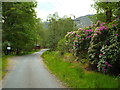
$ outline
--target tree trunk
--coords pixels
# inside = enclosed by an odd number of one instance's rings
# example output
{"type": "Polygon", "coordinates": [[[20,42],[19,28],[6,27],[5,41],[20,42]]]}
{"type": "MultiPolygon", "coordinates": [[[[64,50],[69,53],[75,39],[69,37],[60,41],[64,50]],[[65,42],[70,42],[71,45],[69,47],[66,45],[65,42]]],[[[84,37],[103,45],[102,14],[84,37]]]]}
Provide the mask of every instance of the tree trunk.
{"type": "Polygon", "coordinates": [[[106,21],[107,23],[111,22],[112,12],[112,10],[111,9],[107,9],[106,12],[106,21]]]}
{"type": "MultiPolygon", "coordinates": [[[[112,9],[108,8],[106,8],[106,21],[107,23],[111,22],[112,16],[112,9]]],[[[109,3],[111,2],[106,2],[106,5],[109,3]]]]}

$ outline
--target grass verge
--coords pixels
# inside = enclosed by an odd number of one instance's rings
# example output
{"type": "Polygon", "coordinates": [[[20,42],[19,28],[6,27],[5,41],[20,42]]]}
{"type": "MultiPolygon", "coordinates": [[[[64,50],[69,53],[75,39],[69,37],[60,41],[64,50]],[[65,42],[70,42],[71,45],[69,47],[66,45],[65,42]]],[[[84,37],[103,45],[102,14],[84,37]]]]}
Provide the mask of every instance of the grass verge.
{"type": "Polygon", "coordinates": [[[6,73],[6,69],[8,65],[8,57],[11,57],[9,56],[5,56],[5,55],[1,57],[0,60],[0,81],[2,78],[6,73]]]}
{"type": "Polygon", "coordinates": [[[110,76],[95,72],[89,72],[82,69],[79,64],[72,63],[66,62],[63,60],[63,56],[61,56],[57,53],[59,52],[51,51],[45,51],[47,52],[43,53],[42,57],[44,58],[44,61],[53,74],[54,74],[62,81],[67,84],[68,87],[75,88],[118,88],[119,86],[119,82],[117,81],[119,81],[117,77],[114,77],[110,76]]]}

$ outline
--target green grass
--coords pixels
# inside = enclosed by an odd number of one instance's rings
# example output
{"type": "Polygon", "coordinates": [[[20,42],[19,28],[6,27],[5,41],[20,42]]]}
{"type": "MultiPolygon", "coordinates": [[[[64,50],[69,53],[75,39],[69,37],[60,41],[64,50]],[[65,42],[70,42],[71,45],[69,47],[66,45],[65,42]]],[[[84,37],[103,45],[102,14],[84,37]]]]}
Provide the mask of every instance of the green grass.
{"type": "Polygon", "coordinates": [[[2,57],[0,57],[0,81],[2,78],[2,57]]]}
{"type": "Polygon", "coordinates": [[[43,53],[42,57],[44,58],[44,62],[46,63],[48,67],[51,71],[54,74],[62,81],[67,84],[68,87],[77,88],[118,88],[118,78],[110,76],[95,72],[89,72],[85,71],[81,68],[79,64],[76,64],[63,61],[63,56],[62,58],[59,54],[58,56],[58,52],[52,51],[53,52],[47,51],[44,53],[43,53]]]}
{"type": "Polygon", "coordinates": [[[5,55],[1,57],[0,60],[0,81],[2,78],[6,73],[6,69],[8,65],[8,61],[7,58],[11,56],[5,56],[5,55]]]}

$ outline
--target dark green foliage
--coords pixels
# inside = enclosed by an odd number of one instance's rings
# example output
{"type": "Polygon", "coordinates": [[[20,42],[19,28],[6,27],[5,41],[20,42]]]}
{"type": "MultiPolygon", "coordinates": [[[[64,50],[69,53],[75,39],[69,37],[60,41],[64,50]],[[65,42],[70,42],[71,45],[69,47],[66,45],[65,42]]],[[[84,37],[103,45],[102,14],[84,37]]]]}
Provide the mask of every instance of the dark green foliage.
{"type": "Polygon", "coordinates": [[[91,6],[94,7],[96,9],[97,13],[98,14],[94,14],[96,15],[90,17],[91,19],[94,23],[98,21],[96,20],[101,20],[103,22],[108,22],[108,23],[112,21],[117,17],[120,15],[120,1],[118,2],[98,2],[101,0],[94,0],[95,2],[96,3],[91,6]]]}
{"type": "Polygon", "coordinates": [[[35,35],[34,31],[35,29],[36,16],[34,8],[36,7],[36,3],[32,2],[4,2],[3,1],[2,6],[3,11],[2,9],[3,14],[2,12],[3,26],[3,36],[2,34],[3,41],[3,45],[4,45],[3,48],[3,50],[6,50],[6,45],[7,45],[11,46],[13,51],[16,51],[17,55],[18,54],[22,51],[27,50],[25,51],[29,51],[34,47],[35,35]]]}
{"type": "Polygon", "coordinates": [[[65,38],[61,39],[58,43],[57,48],[60,52],[61,50],[61,53],[68,52],[69,48],[68,45],[64,44],[66,43],[66,39],[65,38]]]}
{"type": "Polygon", "coordinates": [[[69,17],[60,18],[56,12],[55,14],[51,15],[48,16],[49,26],[48,24],[49,34],[48,36],[49,40],[48,38],[49,47],[53,50],[55,50],[59,41],[63,38],[64,38],[64,37],[67,33],[68,31],[72,31],[74,26],[74,21],[69,17]]]}
{"type": "Polygon", "coordinates": [[[110,72],[115,74],[116,73],[120,74],[119,73],[119,69],[120,69],[119,65],[120,55],[120,50],[119,48],[120,44],[119,37],[120,39],[119,33],[120,35],[119,31],[120,27],[119,26],[119,18],[118,18],[112,22],[108,24],[104,23],[104,22],[102,23],[99,21],[95,24],[91,26],[81,29],[80,29],[76,31],[68,32],[68,34],[64,37],[66,37],[66,41],[69,48],[70,51],[71,49],[71,53],[72,53],[77,57],[75,58],[81,62],[82,58],[84,58],[85,57],[81,57],[85,54],[89,56],[89,59],[87,58],[90,62],[94,66],[98,68],[98,71],[102,71],[102,72],[106,73],[110,72]]]}

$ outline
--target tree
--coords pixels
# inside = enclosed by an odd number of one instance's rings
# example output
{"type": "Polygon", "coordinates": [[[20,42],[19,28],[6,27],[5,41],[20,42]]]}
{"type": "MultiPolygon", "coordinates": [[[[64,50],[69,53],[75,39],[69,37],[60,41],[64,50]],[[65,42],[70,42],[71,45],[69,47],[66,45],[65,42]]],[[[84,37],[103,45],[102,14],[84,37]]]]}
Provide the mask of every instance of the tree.
{"type": "Polygon", "coordinates": [[[37,46],[37,44],[40,45],[42,47],[47,47],[48,36],[48,32],[49,32],[47,28],[45,28],[45,25],[39,17],[36,22],[36,28],[35,26],[36,30],[35,28],[36,32],[35,30],[36,34],[36,42],[35,40],[37,46]]]}
{"type": "Polygon", "coordinates": [[[4,43],[8,42],[12,48],[12,49],[16,51],[16,54],[18,54],[22,51],[28,51],[32,49],[34,45],[35,36],[34,29],[35,31],[35,26],[36,16],[34,8],[36,7],[36,3],[34,2],[3,2],[2,7],[3,8],[2,13],[3,11],[2,16],[2,18],[4,22],[3,23],[3,36],[2,34],[3,40],[3,49],[5,52],[7,44],[6,46],[4,43]]]}
{"type": "Polygon", "coordinates": [[[94,19],[104,21],[102,22],[107,22],[108,23],[115,19],[115,18],[119,16],[120,10],[120,2],[101,2],[98,0],[94,0],[95,2],[96,3],[91,6],[93,7],[97,10],[97,14],[95,15],[94,19]]]}
{"type": "Polygon", "coordinates": [[[48,16],[49,26],[48,24],[49,34],[49,41],[48,39],[49,43],[49,47],[53,49],[54,51],[56,49],[57,45],[57,44],[59,41],[60,40],[63,38],[64,38],[64,36],[68,33],[66,32],[73,31],[74,21],[70,18],[72,17],[68,17],[60,18],[56,12],[55,14],[51,15],[48,16]]]}

